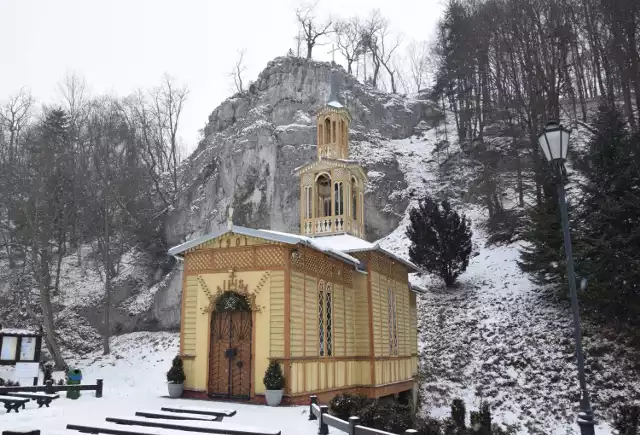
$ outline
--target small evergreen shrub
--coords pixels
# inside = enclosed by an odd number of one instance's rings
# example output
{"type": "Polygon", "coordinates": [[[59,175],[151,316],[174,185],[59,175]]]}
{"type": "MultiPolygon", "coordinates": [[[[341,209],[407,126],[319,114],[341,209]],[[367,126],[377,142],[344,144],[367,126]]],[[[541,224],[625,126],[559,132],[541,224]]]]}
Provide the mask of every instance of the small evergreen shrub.
{"type": "Polygon", "coordinates": [[[176,356],[172,362],[172,366],[166,375],[167,377],[167,382],[175,384],[179,384],[183,383],[186,378],[184,371],[183,362],[180,356],[176,356]]]}
{"type": "Polygon", "coordinates": [[[0,386],[4,386],[8,387],[13,386],[20,386],[19,382],[17,381],[6,380],[2,378],[0,378],[0,386]]]}
{"type": "Polygon", "coordinates": [[[466,408],[464,402],[460,399],[453,399],[451,406],[451,417],[457,429],[465,429],[466,425],[465,421],[466,419],[466,408]]]}
{"type": "Polygon", "coordinates": [[[620,435],[636,435],[638,431],[638,426],[640,422],[640,406],[632,404],[627,404],[619,406],[614,415],[614,427],[620,435]]]}
{"type": "Polygon", "coordinates": [[[352,416],[360,417],[366,409],[372,405],[374,401],[363,395],[358,395],[345,393],[334,396],[329,403],[329,410],[330,414],[340,419],[347,421],[352,416]]]}
{"type": "Polygon", "coordinates": [[[389,403],[375,402],[375,406],[365,409],[365,416],[366,420],[364,426],[380,430],[398,434],[402,434],[408,429],[412,428],[413,424],[413,414],[409,405],[401,405],[397,403],[389,403]],[[370,410],[372,412],[366,412],[370,410]]]}
{"type": "Polygon", "coordinates": [[[265,372],[263,380],[264,385],[267,390],[279,390],[283,389],[285,384],[285,380],[282,369],[281,364],[276,360],[271,360],[265,372]]]}

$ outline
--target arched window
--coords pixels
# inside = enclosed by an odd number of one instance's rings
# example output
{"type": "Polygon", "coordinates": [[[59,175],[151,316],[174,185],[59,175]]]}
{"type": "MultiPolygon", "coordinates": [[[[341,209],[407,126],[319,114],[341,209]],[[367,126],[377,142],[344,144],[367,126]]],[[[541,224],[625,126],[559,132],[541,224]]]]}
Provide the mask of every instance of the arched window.
{"type": "Polygon", "coordinates": [[[351,182],[351,202],[352,200],[351,206],[351,210],[352,216],[354,220],[357,219],[358,212],[357,211],[357,182],[355,178],[356,177],[352,177],[351,182]]]}
{"type": "Polygon", "coordinates": [[[334,185],[335,212],[336,217],[337,216],[344,214],[343,191],[343,182],[335,182],[334,185]]]}
{"type": "Polygon", "coordinates": [[[309,219],[312,218],[312,186],[305,186],[304,189],[305,194],[304,199],[304,213],[305,219],[309,219]]]}
{"type": "Polygon", "coordinates": [[[336,123],[337,122],[333,121],[332,136],[332,142],[335,143],[337,142],[336,135],[336,123]]]}
{"type": "Polygon", "coordinates": [[[330,143],[331,131],[331,122],[328,116],[325,120],[324,124],[324,134],[325,132],[324,140],[324,144],[326,144],[330,143]]]}
{"type": "Polygon", "coordinates": [[[323,126],[324,125],[320,124],[318,126],[318,144],[319,146],[324,144],[324,137],[323,126]]]}
{"type": "Polygon", "coordinates": [[[316,184],[316,190],[318,199],[317,210],[316,216],[323,217],[331,216],[331,180],[328,174],[322,174],[317,177],[316,184]]]}
{"type": "Polygon", "coordinates": [[[332,340],[333,336],[332,332],[333,318],[333,312],[332,287],[331,283],[326,283],[321,279],[318,284],[318,315],[319,349],[319,356],[332,356],[332,340]]]}

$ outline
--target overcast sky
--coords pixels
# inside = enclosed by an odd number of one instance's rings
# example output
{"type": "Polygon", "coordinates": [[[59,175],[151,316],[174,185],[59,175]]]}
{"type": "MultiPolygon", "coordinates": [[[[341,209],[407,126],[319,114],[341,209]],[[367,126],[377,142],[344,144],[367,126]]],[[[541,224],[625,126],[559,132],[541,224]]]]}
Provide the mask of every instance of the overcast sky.
{"type": "MultiPolygon", "coordinates": [[[[301,2],[294,0],[0,0],[0,40],[2,44],[0,59],[0,103],[26,85],[39,102],[48,103],[56,99],[56,84],[68,73],[76,73],[84,78],[91,94],[106,93],[123,96],[139,88],[152,87],[160,83],[165,72],[190,88],[190,94],[183,115],[180,135],[189,151],[195,148],[199,130],[204,127],[208,116],[218,104],[231,95],[231,79],[228,75],[239,49],[246,48],[247,78],[253,81],[268,61],[294,47],[297,30],[294,9],[301,2]]],[[[321,0],[317,7],[319,16],[348,17],[354,15],[366,16],[376,7],[390,20],[392,29],[403,34],[405,39],[428,40],[433,36],[436,22],[443,8],[443,0],[321,0]]],[[[321,46],[314,51],[314,58],[330,61],[329,46],[321,46]]]]}

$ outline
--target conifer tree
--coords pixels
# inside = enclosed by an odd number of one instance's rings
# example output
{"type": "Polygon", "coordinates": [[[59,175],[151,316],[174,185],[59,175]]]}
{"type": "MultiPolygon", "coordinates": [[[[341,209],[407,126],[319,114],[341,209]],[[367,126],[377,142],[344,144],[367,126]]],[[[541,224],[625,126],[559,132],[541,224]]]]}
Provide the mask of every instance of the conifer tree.
{"type": "Polygon", "coordinates": [[[558,199],[556,186],[550,183],[542,185],[543,191],[542,202],[538,205],[533,206],[529,211],[529,218],[521,235],[521,239],[526,244],[521,248],[518,263],[521,270],[531,275],[531,280],[538,285],[553,285],[567,289],[562,284],[566,283],[566,266],[563,235],[560,217],[558,199]]]}
{"type": "Polygon", "coordinates": [[[439,204],[434,200],[427,196],[420,202],[418,207],[410,211],[410,224],[407,229],[406,233],[411,242],[409,253],[411,260],[426,271],[440,276],[448,287],[452,287],[458,276],[466,270],[472,250],[470,220],[463,214],[459,214],[451,208],[450,204],[445,200],[439,204]]]}
{"type": "Polygon", "coordinates": [[[621,321],[635,320],[640,312],[640,261],[637,256],[640,251],[640,164],[640,142],[637,137],[630,134],[621,113],[607,104],[602,104],[595,120],[596,131],[589,145],[588,161],[591,169],[586,173],[585,191],[580,240],[581,255],[589,266],[585,269],[588,285],[586,294],[587,302],[598,308],[599,313],[612,316],[621,321]]]}

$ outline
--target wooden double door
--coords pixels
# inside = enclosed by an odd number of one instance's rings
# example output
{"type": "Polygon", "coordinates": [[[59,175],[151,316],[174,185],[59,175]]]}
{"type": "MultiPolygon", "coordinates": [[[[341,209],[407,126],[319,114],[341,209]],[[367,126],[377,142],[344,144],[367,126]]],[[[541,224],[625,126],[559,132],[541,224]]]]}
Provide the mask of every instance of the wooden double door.
{"type": "Polygon", "coordinates": [[[213,397],[240,398],[249,399],[251,391],[251,362],[252,318],[252,311],[224,311],[212,313],[212,317],[209,365],[209,377],[208,394],[213,397]]]}

